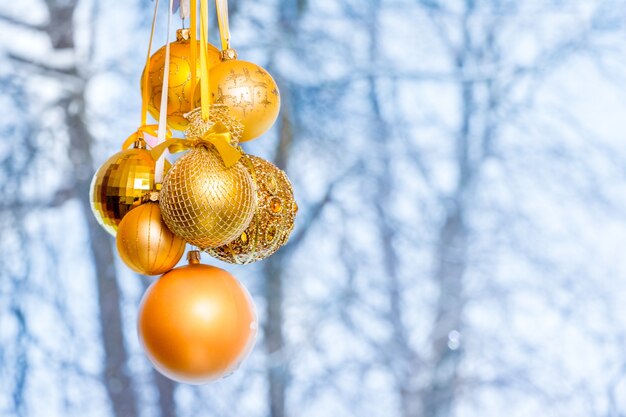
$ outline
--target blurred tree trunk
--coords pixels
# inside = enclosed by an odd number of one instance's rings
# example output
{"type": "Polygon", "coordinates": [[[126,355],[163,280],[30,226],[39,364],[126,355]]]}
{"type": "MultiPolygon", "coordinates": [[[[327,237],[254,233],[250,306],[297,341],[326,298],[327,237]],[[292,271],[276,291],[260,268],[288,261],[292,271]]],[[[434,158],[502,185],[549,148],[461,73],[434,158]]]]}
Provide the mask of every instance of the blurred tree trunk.
{"type": "MultiPolygon", "coordinates": [[[[267,357],[267,375],[269,412],[270,417],[285,417],[289,415],[286,409],[287,386],[290,378],[284,331],[284,316],[283,312],[284,292],[284,264],[289,255],[288,247],[284,247],[277,252],[264,262],[262,273],[264,281],[264,293],[266,304],[266,315],[264,325],[264,340],[267,357]]],[[[279,122],[279,139],[275,151],[274,164],[279,168],[285,171],[288,163],[290,148],[294,140],[294,132],[289,100],[290,93],[287,80],[279,80],[282,101],[279,122]]],[[[279,27],[277,32],[279,37],[285,39],[295,36],[296,27],[300,17],[306,6],[306,0],[300,0],[297,5],[290,1],[280,0],[278,4],[279,27]]],[[[275,53],[272,53],[268,68],[272,73],[276,73],[272,68],[275,53]]]]}
{"type": "MultiPolygon", "coordinates": [[[[61,99],[59,103],[64,112],[65,122],[70,141],[69,156],[74,168],[73,176],[76,180],[75,188],[88,226],[90,247],[93,259],[98,293],[99,314],[104,352],[104,369],[103,380],[115,417],[134,417],[138,415],[136,395],[132,379],[127,368],[128,355],[125,346],[120,301],[120,291],[117,281],[111,238],[100,226],[92,215],[89,198],[91,175],[94,168],[91,147],[94,142],[87,125],[85,112],[86,106],[85,93],[86,79],[81,70],[79,62],[74,61],[70,67],[65,68],[65,72],[72,74],[75,80],[72,93],[61,99]]],[[[75,49],[75,28],[73,22],[74,13],[78,5],[78,1],[47,0],[50,19],[44,30],[49,36],[55,50],[66,49],[75,49]]]]}
{"type": "Polygon", "coordinates": [[[462,328],[463,314],[465,303],[464,284],[463,280],[467,264],[468,236],[465,222],[468,192],[472,186],[478,162],[470,159],[470,137],[476,105],[474,95],[475,82],[463,78],[470,55],[474,52],[469,27],[469,20],[474,13],[475,3],[471,0],[466,0],[462,21],[462,40],[454,60],[456,73],[460,77],[458,82],[460,109],[460,120],[457,137],[455,141],[457,182],[454,192],[442,202],[446,208],[445,218],[439,230],[434,259],[434,280],[440,290],[435,309],[435,319],[431,332],[431,358],[429,383],[421,393],[422,412],[424,417],[449,417],[452,413],[458,383],[458,370],[463,350],[459,340],[462,328]]]}
{"type": "Polygon", "coordinates": [[[127,367],[128,356],[124,342],[123,327],[120,304],[120,291],[117,281],[111,238],[97,222],[92,214],[89,199],[90,179],[87,173],[93,170],[93,163],[90,146],[94,142],[85,123],[84,108],[85,110],[84,89],[80,88],[77,94],[65,101],[64,109],[71,147],[70,152],[75,168],[76,188],[88,226],[90,247],[93,256],[98,292],[98,302],[102,339],[104,346],[104,384],[116,417],[134,417],[138,415],[136,396],[134,386],[127,367]]]}
{"type": "Polygon", "coordinates": [[[154,369],[153,372],[153,379],[158,391],[159,399],[158,403],[161,417],[177,417],[175,394],[176,383],[173,381],[167,378],[154,369]]]}
{"type": "MultiPolygon", "coordinates": [[[[434,279],[440,290],[435,309],[435,319],[431,333],[431,352],[430,381],[420,395],[424,417],[448,417],[452,415],[459,380],[458,370],[463,354],[463,346],[460,342],[463,325],[463,315],[466,302],[464,287],[464,277],[468,262],[468,229],[465,221],[471,200],[471,193],[475,187],[476,175],[487,153],[472,155],[471,149],[479,144],[488,142],[493,131],[490,114],[494,110],[491,102],[486,106],[479,105],[476,90],[481,82],[467,75],[475,63],[494,58],[484,55],[494,41],[493,22],[483,28],[489,35],[481,37],[479,46],[471,29],[471,22],[475,15],[477,6],[475,0],[466,0],[459,21],[461,36],[458,46],[451,48],[460,104],[458,133],[455,139],[455,170],[458,176],[455,190],[442,201],[446,211],[443,223],[439,230],[434,259],[434,279]],[[480,120],[491,121],[480,128],[480,120]],[[478,136],[471,136],[476,132],[478,136]]],[[[493,91],[489,85],[490,99],[493,91]]]]}
{"type": "MultiPolygon", "coordinates": [[[[390,155],[394,152],[389,140],[379,141],[393,134],[393,126],[387,122],[381,106],[376,77],[372,74],[369,78],[369,99],[373,113],[372,122],[373,141],[378,144],[381,170],[378,174],[378,183],[375,205],[379,219],[378,223],[383,254],[385,272],[387,277],[388,316],[392,333],[392,347],[395,360],[402,364],[402,370],[396,372],[397,383],[403,417],[450,417],[453,406],[457,382],[457,372],[461,356],[460,346],[449,344],[449,337],[456,331],[460,332],[464,305],[463,278],[466,267],[467,235],[464,220],[465,196],[471,182],[472,167],[468,155],[471,122],[474,109],[472,82],[460,82],[461,121],[456,140],[457,156],[458,184],[453,193],[444,200],[451,200],[438,233],[438,239],[433,256],[433,278],[439,290],[431,336],[431,353],[426,362],[410,343],[409,331],[402,317],[403,305],[402,288],[398,271],[399,260],[397,251],[394,247],[397,232],[387,208],[387,202],[392,201],[392,186],[389,182],[392,174],[390,155]],[[421,376],[427,378],[428,383],[419,388],[421,376]]],[[[370,30],[370,60],[373,67],[379,66],[378,57],[374,52],[382,49],[380,43],[380,10],[382,6],[380,0],[375,0],[371,4],[368,20],[370,30]]],[[[466,55],[470,48],[469,34],[465,32],[464,44],[456,61],[458,73],[462,73],[466,55]]],[[[471,0],[467,8],[473,8],[471,0]]]]}
{"type": "Polygon", "coordinates": [[[463,308],[465,304],[463,290],[463,278],[466,267],[467,240],[466,229],[464,224],[462,207],[455,207],[450,209],[440,230],[435,257],[436,266],[435,273],[435,280],[439,288],[439,295],[436,306],[436,315],[431,336],[432,354],[432,366],[430,382],[422,394],[423,416],[428,417],[450,417],[457,387],[458,369],[462,351],[454,332],[461,332],[463,308]]]}
{"type": "MultiPolygon", "coordinates": [[[[471,184],[475,168],[470,161],[468,155],[472,115],[474,111],[473,83],[464,81],[460,83],[461,107],[461,125],[456,143],[457,151],[456,168],[459,177],[456,189],[447,208],[445,218],[440,229],[435,251],[434,279],[440,289],[436,306],[435,317],[431,335],[432,360],[430,382],[422,394],[423,416],[428,417],[449,417],[451,413],[457,387],[458,369],[462,354],[462,347],[458,341],[461,333],[463,312],[465,301],[463,279],[467,264],[468,237],[465,222],[466,196],[471,184]]],[[[459,66],[461,71],[465,60],[459,59],[459,66]]]]}
{"type": "Polygon", "coordinates": [[[282,268],[280,264],[280,259],[275,259],[281,255],[276,254],[266,261],[263,270],[263,276],[265,281],[266,317],[264,325],[264,339],[267,356],[268,399],[271,417],[286,417],[285,409],[287,376],[288,370],[284,351],[285,343],[283,332],[283,313],[282,309],[283,297],[282,268]]]}
{"type": "MultiPolygon", "coordinates": [[[[264,326],[264,337],[265,347],[268,357],[267,371],[268,387],[268,398],[271,417],[286,417],[286,393],[289,374],[287,359],[285,355],[285,340],[283,332],[284,323],[283,310],[283,265],[286,252],[284,247],[265,261],[263,269],[264,293],[266,304],[266,314],[264,326]]],[[[281,111],[279,138],[274,162],[280,169],[285,169],[287,163],[289,148],[293,140],[293,134],[288,107],[284,104],[281,111]]]]}

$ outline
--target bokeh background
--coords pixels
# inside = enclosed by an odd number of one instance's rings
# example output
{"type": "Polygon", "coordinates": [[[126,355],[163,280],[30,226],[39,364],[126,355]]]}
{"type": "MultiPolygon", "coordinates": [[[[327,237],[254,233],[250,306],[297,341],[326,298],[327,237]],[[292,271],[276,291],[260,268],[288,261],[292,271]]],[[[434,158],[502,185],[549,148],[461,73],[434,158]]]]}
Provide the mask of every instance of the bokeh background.
{"type": "MultiPolygon", "coordinates": [[[[626,408],[626,1],[618,0],[230,0],[233,43],[242,58],[259,63],[275,75],[283,95],[282,113],[271,133],[246,145],[247,151],[275,161],[292,178],[300,209],[291,242],[269,260],[241,268],[204,258],[236,275],[251,290],[263,325],[254,351],[237,373],[214,384],[198,387],[176,384],[156,374],[142,354],[134,328],[140,296],[152,280],[132,274],[117,258],[111,238],[94,222],[87,192],[94,171],[140,123],[139,80],[146,54],[153,3],[147,0],[0,0],[0,416],[28,417],[241,417],[436,417],[625,416],[626,408]]],[[[166,2],[162,1],[155,47],[164,43],[166,2]]],[[[210,39],[217,44],[217,30],[213,19],[210,39]]]]}

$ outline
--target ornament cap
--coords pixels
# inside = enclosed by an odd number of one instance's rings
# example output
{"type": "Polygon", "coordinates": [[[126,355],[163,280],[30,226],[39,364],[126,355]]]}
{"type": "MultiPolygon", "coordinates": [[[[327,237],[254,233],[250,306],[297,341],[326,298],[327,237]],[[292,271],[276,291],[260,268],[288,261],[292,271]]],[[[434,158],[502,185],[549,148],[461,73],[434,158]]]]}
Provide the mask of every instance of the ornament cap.
{"type": "Polygon", "coordinates": [[[221,57],[223,61],[232,60],[236,60],[238,56],[238,55],[235,49],[229,48],[222,51],[221,52],[221,57]]]}
{"type": "Polygon", "coordinates": [[[143,195],[142,199],[142,203],[146,203],[150,202],[157,203],[159,200],[159,191],[151,191],[143,195]]]}
{"type": "Polygon", "coordinates": [[[188,252],[187,257],[188,263],[191,265],[195,265],[200,264],[201,259],[201,255],[200,251],[196,250],[193,250],[188,252]]]}
{"type": "Polygon", "coordinates": [[[144,139],[142,138],[140,138],[135,141],[134,140],[133,147],[135,149],[146,149],[146,143],[144,139]]]}
{"type": "Polygon", "coordinates": [[[183,29],[178,29],[176,33],[176,37],[177,41],[189,41],[190,39],[190,29],[186,28],[181,28],[183,29]]]}

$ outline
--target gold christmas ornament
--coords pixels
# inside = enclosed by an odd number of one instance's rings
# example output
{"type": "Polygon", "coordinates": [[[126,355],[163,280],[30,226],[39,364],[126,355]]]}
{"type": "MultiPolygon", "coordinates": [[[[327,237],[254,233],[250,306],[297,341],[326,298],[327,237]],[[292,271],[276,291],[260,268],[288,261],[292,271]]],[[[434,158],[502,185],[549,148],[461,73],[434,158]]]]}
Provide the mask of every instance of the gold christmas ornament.
{"type": "Polygon", "coordinates": [[[99,169],[94,176],[90,188],[90,199],[92,211],[98,222],[111,234],[115,236],[118,226],[123,217],[138,203],[144,193],[152,189],[154,182],[155,161],[145,147],[145,143],[142,139],[134,142],[134,148],[119,152],[107,160],[99,169]]]}
{"type": "Polygon", "coordinates": [[[200,264],[200,253],[192,250],[189,254],[189,265],[176,268],[167,273],[153,283],[143,296],[138,315],[138,332],[140,341],[149,359],[162,374],[176,381],[194,384],[206,383],[234,372],[252,349],[259,328],[254,304],[247,290],[228,272],[216,267],[200,264]]]}
{"type": "Polygon", "coordinates": [[[261,67],[253,63],[232,58],[237,56],[228,50],[223,53],[225,60],[211,68],[209,75],[209,83],[212,102],[216,104],[226,105],[230,110],[231,116],[242,123],[244,128],[240,141],[245,142],[257,138],[271,128],[277,118],[280,108],[280,94],[276,83],[269,73],[261,67]]]}
{"type": "Polygon", "coordinates": [[[257,191],[257,207],[253,218],[249,226],[238,238],[227,244],[207,251],[210,255],[223,261],[236,264],[248,264],[269,257],[287,242],[293,228],[296,215],[298,208],[294,198],[292,186],[286,174],[273,164],[261,158],[246,154],[242,159],[249,170],[255,182],[257,191]]]}
{"type": "Polygon", "coordinates": [[[148,275],[160,275],[172,269],[178,262],[184,253],[186,245],[185,241],[172,233],[166,226],[161,217],[161,213],[158,203],[158,192],[150,192],[144,198],[144,203],[133,209],[123,218],[119,225],[116,240],[116,244],[120,257],[129,268],[141,274],[148,275]]]}
{"type": "MultiPolygon", "coordinates": [[[[191,91],[191,54],[189,29],[178,29],[177,34],[177,41],[170,43],[170,64],[168,86],[168,111],[167,122],[170,127],[183,131],[189,122],[183,116],[193,108],[193,97],[194,91],[191,91]]],[[[148,84],[148,111],[158,121],[160,108],[165,60],[166,47],[164,45],[150,57],[150,68],[144,69],[141,82],[142,95],[144,91],[146,71],[149,75],[148,84]]],[[[220,62],[220,51],[213,45],[207,43],[207,57],[208,67],[211,68],[220,62]]],[[[201,65],[199,55],[200,43],[198,40],[198,58],[196,62],[196,78],[199,86],[201,74],[201,65]]]]}
{"type": "Polygon", "coordinates": [[[175,162],[164,179],[160,199],[160,205],[164,221],[173,232],[191,244],[202,249],[221,246],[235,239],[245,230],[253,217],[256,205],[256,195],[252,179],[248,171],[240,161],[227,168],[215,147],[206,143],[200,143],[175,162]]]}

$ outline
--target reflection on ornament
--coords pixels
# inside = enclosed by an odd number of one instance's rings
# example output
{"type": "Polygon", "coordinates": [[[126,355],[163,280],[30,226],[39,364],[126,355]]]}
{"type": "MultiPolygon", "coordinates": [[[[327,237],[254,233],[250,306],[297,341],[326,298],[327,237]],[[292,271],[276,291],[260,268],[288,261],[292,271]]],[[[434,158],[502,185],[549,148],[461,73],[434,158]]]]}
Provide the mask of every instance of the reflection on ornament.
{"type": "Polygon", "coordinates": [[[226,105],[230,110],[232,116],[243,123],[244,129],[240,142],[251,140],[260,136],[272,127],[277,117],[280,109],[280,96],[278,88],[274,80],[269,73],[258,65],[245,61],[231,59],[223,61],[210,70],[209,81],[212,100],[215,104],[226,105]]]}
{"type": "Polygon", "coordinates": [[[214,147],[210,145],[201,145],[191,150],[176,161],[164,179],[160,199],[163,218],[170,229],[189,243],[202,249],[224,245],[237,237],[245,230],[253,216],[256,205],[254,186],[249,173],[240,161],[227,169],[214,147]]]}
{"type": "Polygon", "coordinates": [[[141,274],[148,275],[160,275],[172,269],[178,262],[184,253],[186,244],[184,240],[173,234],[167,227],[163,221],[158,203],[158,192],[151,192],[148,196],[148,201],[133,209],[123,218],[119,225],[116,240],[117,247],[120,257],[129,268],[141,274]]]}
{"type": "MultiPolygon", "coordinates": [[[[174,129],[183,130],[189,122],[183,116],[193,108],[193,91],[191,91],[191,52],[188,29],[178,29],[177,34],[177,41],[170,43],[170,64],[168,86],[168,109],[167,124],[174,129]]],[[[148,85],[148,110],[155,119],[159,121],[159,116],[164,70],[166,49],[164,45],[150,57],[150,63],[148,85]]],[[[211,68],[220,62],[220,52],[215,46],[208,44],[207,53],[208,67],[211,68]]],[[[196,78],[199,86],[201,66],[199,56],[196,62],[196,78]]],[[[145,85],[144,78],[146,74],[145,68],[141,83],[142,93],[145,85]]],[[[200,44],[198,40],[198,55],[200,50],[200,44]]]]}
{"type": "Polygon", "coordinates": [[[92,211],[98,222],[111,234],[115,236],[118,225],[123,218],[141,198],[144,193],[152,189],[154,182],[154,174],[155,162],[151,155],[145,148],[145,143],[142,139],[134,143],[135,148],[122,151],[109,158],[99,169],[94,176],[90,188],[90,199],[92,211]]]}
{"type": "Polygon", "coordinates": [[[146,354],[157,369],[166,376],[177,381],[195,384],[202,384],[230,374],[237,368],[253,347],[258,327],[254,305],[246,289],[229,273],[219,268],[199,263],[200,252],[191,251],[189,265],[177,268],[165,274],[151,285],[143,297],[139,311],[138,322],[139,337],[146,354]]]}
{"type": "Polygon", "coordinates": [[[242,159],[249,170],[256,184],[257,192],[257,208],[248,228],[236,239],[226,245],[216,248],[206,250],[210,255],[226,262],[238,264],[246,264],[267,258],[274,253],[287,242],[293,228],[297,209],[291,184],[285,173],[273,164],[261,158],[246,154],[242,159]]]}

